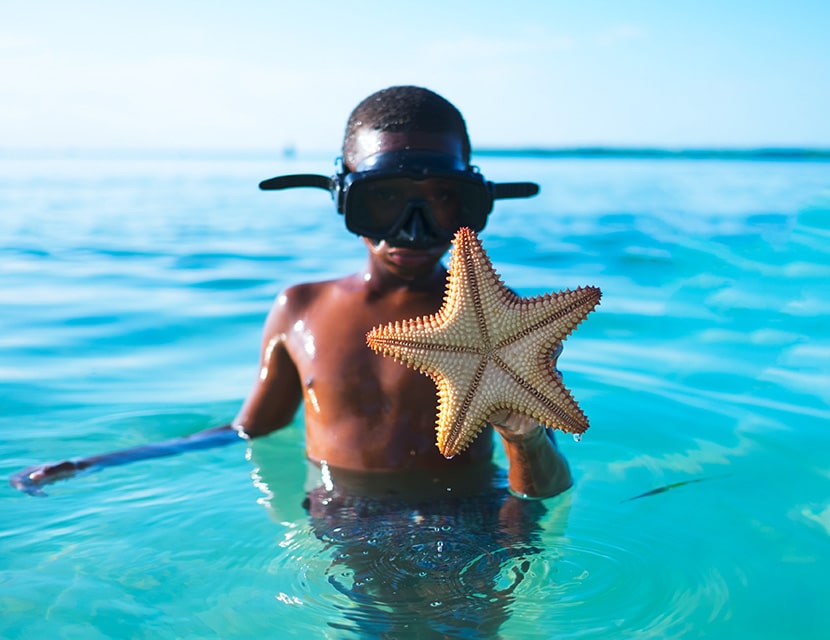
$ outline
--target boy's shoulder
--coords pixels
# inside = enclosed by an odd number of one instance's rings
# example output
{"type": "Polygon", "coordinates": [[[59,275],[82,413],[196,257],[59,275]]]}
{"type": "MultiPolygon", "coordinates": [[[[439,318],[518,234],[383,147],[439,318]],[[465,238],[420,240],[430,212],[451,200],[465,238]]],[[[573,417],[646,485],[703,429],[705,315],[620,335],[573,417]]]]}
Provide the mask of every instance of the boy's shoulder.
{"type": "Polygon", "coordinates": [[[280,293],[275,300],[267,319],[265,333],[269,336],[288,331],[299,320],[306,322],[312,318],[337,314],[343,305],[342,296],[336,294],[348,287],[352,277],[294,284],[289,286],[280,293]]]}
{"type": "Polygon", "coordinates": [[[351,291],[360,284],[361,280],[356,274],[335,279],[294,284],[286,288],[280,295],[278,299],[279,303],[288,309],[295,310],[305,309],[314,302],[338,292],[351,291]]]}

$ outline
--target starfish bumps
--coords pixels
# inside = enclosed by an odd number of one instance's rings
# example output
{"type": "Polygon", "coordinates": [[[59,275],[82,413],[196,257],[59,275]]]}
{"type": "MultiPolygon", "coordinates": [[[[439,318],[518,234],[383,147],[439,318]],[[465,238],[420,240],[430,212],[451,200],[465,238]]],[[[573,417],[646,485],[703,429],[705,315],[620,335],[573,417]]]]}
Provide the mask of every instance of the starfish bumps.
{"type": "Polygon", "coordinates": [[[601,292],[597,287],[586,287],[528,298],[519,297],[503,285],[475,232],[463,227],[455,235],[444,304],[437,314],[376,327],[366,335],[371,348],[431,377],[438,388],[437,446],[444,456],[451,457],[467,448],[492,416],[504,410],[529,416],[546,426],[581,435],[588,427],[588,420],[561,380],[551,363],[552,352],[599,303],[601,292]]]}

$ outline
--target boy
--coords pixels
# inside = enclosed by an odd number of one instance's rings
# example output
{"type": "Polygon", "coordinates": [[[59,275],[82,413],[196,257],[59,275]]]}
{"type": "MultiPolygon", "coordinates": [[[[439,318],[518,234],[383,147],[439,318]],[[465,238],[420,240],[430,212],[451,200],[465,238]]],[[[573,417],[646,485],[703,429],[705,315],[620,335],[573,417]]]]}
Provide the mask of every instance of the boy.
{"type": "Polygon", "coordinates": [[[265,323],[259,376],[232,424],[186,438],[127,451],[25,470],[11,480],[22,490],[37,492],[37,487],[89,467],[111,465],[216,443],[235,433],[253,439],[289,425],[301,403],[305,413],[307,457],[340,487],[364,492],[381,485],[383,494],[427,494],[430,489],[472,491],[489,477],[493,447],[492,427],[503,437],[509,465],[509,486],[518,496],[540,498],[555,496],[572,485],[568,467],[547,430],[521,415],[498,415],[463,454],[447,461],[435,447],[436,388],[428,377],[372,352],[365,344],[365,334],[373,327],[398,320],[435,313],[442,305],[447,273],[441,262],[458,227],[483,228],[489,209],[476,204],[478,174],[469,167],[470,144],[463,117],[453,105],[429,90],[409,86],[384,89],[361,101],[349,118],[343,145],[343,171],[330,183],[293,181],[291,176],[264,181],[261,187],[330,186],[349,229],[361,235],[369,255],[364,271],[336,280],[296,285],[279,295],[265,323]],[[413,171],[428,177],[412,180],[413,171]]]}

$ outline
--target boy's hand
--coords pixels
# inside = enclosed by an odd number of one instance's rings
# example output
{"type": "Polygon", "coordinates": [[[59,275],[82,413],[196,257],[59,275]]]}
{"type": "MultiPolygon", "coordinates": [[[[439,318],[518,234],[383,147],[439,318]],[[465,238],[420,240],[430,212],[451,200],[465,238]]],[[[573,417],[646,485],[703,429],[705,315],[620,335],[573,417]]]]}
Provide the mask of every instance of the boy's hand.
{"type": "Polygon", "coordinates": [[[30,495],[42,496],[46,495],[41,487],[59,480],[71,477],[83,470],[83,466],[73,461],[65,461],[59,463],[38,465],[27,468],[13,475],[9,481],[11,486],[30,495]]]}
{"type": "Polygon", "coordinates": [[[534,419],[524,415],[505,411],[501,411],[491,417],[490,422],[499,433],[508,440],[519,440],[529,435],[534,434],[539,430],[540,424],[534,419]]]}

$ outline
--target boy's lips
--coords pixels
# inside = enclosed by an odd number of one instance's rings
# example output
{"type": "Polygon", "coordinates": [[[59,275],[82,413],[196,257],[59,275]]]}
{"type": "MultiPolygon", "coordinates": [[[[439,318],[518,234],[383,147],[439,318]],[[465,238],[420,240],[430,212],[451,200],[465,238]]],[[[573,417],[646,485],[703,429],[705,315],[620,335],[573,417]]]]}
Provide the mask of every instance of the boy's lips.
{"type": "Polygon", "coordinates": [[[427,262],[435,261],[437,256],[440,260],[440,255],[438,255],[436,250],[413,249],[397,247],[393,247],[388,250],[388,255],[391,261],[401,266],[414,265],[418,265],[427,262]]]}

